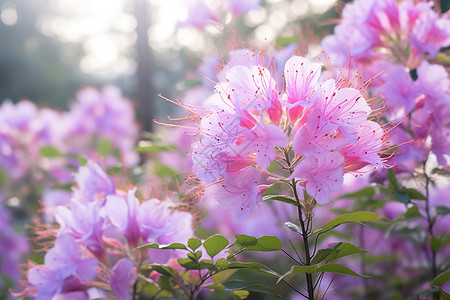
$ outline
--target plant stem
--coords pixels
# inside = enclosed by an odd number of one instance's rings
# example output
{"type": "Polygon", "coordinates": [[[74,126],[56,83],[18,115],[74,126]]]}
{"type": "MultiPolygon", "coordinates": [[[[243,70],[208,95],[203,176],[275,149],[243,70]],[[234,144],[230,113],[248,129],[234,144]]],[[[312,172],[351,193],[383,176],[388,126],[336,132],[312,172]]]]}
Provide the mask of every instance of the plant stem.
{"type": "MultiPolygon", "coordinates": [[[[424,161],[423,164],[423,171],[425,178],[425,194],[426,200],[425,207],[426,217],[428,225],[428,232],[430,244],[431,254],[431,263],[432,279],[434,279],[438,274],[436,257],[437,255],[436,251],[432,248],[431,241],[434,236],[433,231],[433,229],[435,221],[431,215],[430,211],[430,207],[429,190],[430,179],[426,172],[426,161],[424,161]]],[[[441,297],[439,297],[439,293],[433,293],[433,300],[437,300],[441,297]]]]}
{"type": "MultiPolygon", "coordinates": [[[[298,204],[298,216],[302,232],[301,234],[303,239],[303,242],[305,250],[305,265],[311,265],[311,258],[309,246],[309,233],[305,225],[305,221],[303,218],[303,213],[302,208],[299,197],[297,193],[296,184],[295,179],[292,179],[291,188],[292,186],[294,196],[298,204]]],[[[312,274],[308,273],[305,273],[306,277],[308,294],[308,300],[314,300],[314,286],[313,281],[312,274]]]]}

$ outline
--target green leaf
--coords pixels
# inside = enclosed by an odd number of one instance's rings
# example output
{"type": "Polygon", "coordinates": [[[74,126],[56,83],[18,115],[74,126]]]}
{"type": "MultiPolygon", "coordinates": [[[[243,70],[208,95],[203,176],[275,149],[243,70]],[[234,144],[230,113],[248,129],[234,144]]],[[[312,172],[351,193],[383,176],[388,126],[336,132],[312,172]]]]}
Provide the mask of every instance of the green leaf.
{"type": "Polygon", "coordinates": [[[361,275],[342,265],[338,264],[326,264],[317,268],[317,272],[329,272],[334,273],[345,274],[363,278],[370,278],[370,276],[361,275]]]}
{"type": "Polygon", "coordinates": [[[144,245],[143,245],[137,248],[140,249],[144,249],[148,248],[157,249],[178,249],[187,250],[186,246],[184,244],[178,243],[174,243],[167,245],[159,245],[156,243],[152,243],[144,245]]]}
{"type": "Polygon", "coordinates": [[[450,295],[445,291],[441,288],[439,288],[439,289],[441,293],[442,300],[450,300],[450,295]]]}
{"type": "Polygon", "coordinates": [[[194,251],[199,247],[203,244],[202,243],[199,239],[195,238],[191,237],[193,238],[189,238],[188,243],[189,248],[190,248],[194,251]]]}
{"type": "Polygon", "coordinates": [[[6,181],[8,177],[7,172],[4,170],[0,168],[0,187],[3,186],[6,181]]]}
{"type": "Polygon", "coordinates": [[[294,224],[290,222],[285,222],[285,225],[291,230],[299,234],[302,234],[301,229],[300,227],[295,224],[294,224]]]}
{"type": "Polygon", "coordinates": [[[263,201],[278,201],[290,204],[296,206],[298,206],[298,203],[294,200],[291,198],[285,196],[275,195],[268,195],[263,197],[263,201]]]}
{"type": "Polygon", "coordinates": [[[410,198],[408,194],[404,193],[397,192],[393,192],[391,198],[394,200],[396,200],[405,204],[411,203],[410,202],[410,198]]]}
{"type": "Polygon", "coordinates": [[[433,285],[437,285],[437,286],[441,285],[446,282],[450,281],[450,269],[439,274],[433,279],[432,284],[433,285]]]}
{"type": "Polygon", "coordinates": [[[173,268],[163,265],[151,265],[151,269],[161,274],[166,276],[173,277],[176,273],[176,272],[173,268]]]}
{"type": "Polygon", "coordinates": [[[228,269],[219,272],[211,276],[212,279],[215,284],[221,283],[222,282],[226,280],[231,276],[238,270],[236,269],[228,269]]]}
{"type": "Polygon", "coordinates": [[[291,44],[298,44],[300,41],[298,36],[293,36],[291,37],[277,37],[276,40],[276,45],[284,47],[285,46],[287,46],[291,44]]]}
{"type": "Polygon", "coordinates": [[[207,285],[203,287],[206,288],[214,290],[221,291],[221,292],[225,291],[225,287],[223,285],[219,284],[209,284],[211,285],[207,285]]]}
{"type": "Polygon", "coordinates": [[[236,290],[238,291],[234,291],[231,293],[235,295],[241,299],[246,299],[249,295],[250,293],[248,291],[244,290],[236,290]]]}
{"type": "Polygon", "coordinates": [[[258,238],[256,244],[251,246],[246,247],[245,251],[259,251],[264,252],[277,251],[282,249],[282,243],[280,239],[275,236],[263,236],[259,238],[258,238]]]}
{"type": "Polygon", "coordinates": [[[77,156],[77,159],[80,164],[80,165],[85,166],[87,164],[88,160],[89,159],[85,159],[87,158],[81,156],[77,156]]]}
{"type": "Polygon", "coordinates": [[[255,283],[250,282],[246,280],[231,280],[224,283],[223,284],[226,289],[227,290],[231,291],[236,290],[242,290],[244,289],[248,291],[258,292],[260,293],[276,295],[278,296],[279,294],[275,289],[269,286],[261,284],[255,283]]]}
{"type": "Polygon", "coordinates": [[[441,205],[440,206],[436,206],[435,209],[436,214],[443,215],[445,215],[450,214],[450,208],[449,206],[445,206],[441,205]]]}
{"type": "Polygon", "coordinates": [[[256,262],[232,262],[228,264],[228,269],[268,269],[268,267],[263,264],[256,262]]]}
{"type": "Polygon", "coordinates": [[[252,246],[257,244],[257,238],[256,238],[252,236],[241,234],[243,235],[236,235],[236,243],[244,247],[248,246],[252,246]]]}
{"type": "Polygon", "coordinates": [[[188,270],[197,270],[199,268],[199,264],[198,263],[193,261],[189,258],[178,258],[177,260],[179,264],[183,267],[188,270]]]}
{"type": "Polygon", "coordinates": [[[229,264],[228,260],[224,258],[221,258],[216,261],[216,265],[221,269],[223,269],[227,268],[229,264]]]}
{"type": "Polygon", "coordinates": [[[173,291],[173,288],[171,283],[168,277],[162,276],[160,276],[158,280],[158,284],[161,289],[164,290],[169,291],[173,291]]]}
{"type": "Polygon", "coordinates": [[[398,183],[397,179],[396,178],[395,173],[392,169],[388,169],[388,179],[389,181],[393,187],[397,187],[398,183]]]}
{"type": "Polygon", "coordinates": [[[212,260],[208,259],[204,259],[199,262],[200,269],[205,269],[218,271],[218,269],[214,264],[212,260]]]}
{"type": "Polygon", "coordinates": [[[405,188],[400,191],[407,193],[410,199],[423,200],[427,200],[427,198],[421,193],[415,189],[409,188],[405,188]]]}
{"type": "Polygon", "coordinates": [[[262,273],[266,275],[272,276],[278,278],[281,276],[281,275],[271,269],[263,264],[255,262],[231,262],[228,267],[228,269],[247,269],[262,273]]]}
{"type": "Polygon", "coordinates": [[[277,282],[278,283],[286,277],[292,275],[299,273],[315,273],[317,270],[317,266],[313,265],[311,266],[292,266],[289,271],[284,274],[280,277],[279,278],[277,282]]]}
{"type": "Polygon", "coordinates": [[[311,262],[312,265],[318,264],[319,263],[325,259],[328,256],[332,253],[336,251],[335,249],[328,248],[326,249],[322,249],[318,250],[316,254],[311,262]]]}
{"type": "Polygon", "coordinates": [[[40,148],[40,152],[42,156],[50,158],[58,157],[62,155],[59,151],[59,150],[51,146],[44,146],[40,148]]]}
{"type": "Polygon", "coordinates": [[[431,239],[431,243],[432,249],[436,252],[437,252],[447,245],[450,244],[450,236],[449,234],[445,234],[440,237],[432,237],[431,239]]]}
{"type": "Polygon", "coordinates": [[[210,237],[203,243],[203,244],[206,251],[211,258],[212,258],[228,246],[229,242],[226,238],[221,235],[214,235],[210,237]]]}
{"type": "Polygon", "coordinates": [[[107,139],[102,139],[97,146],[97,151],[99,155],[104,157],[108,155],[111,151],[113,147],[112,142],[107,139]]]}
{"type": "Polygon", "coordinates": [[[164,165],[161,165],[157,167],[155,172],[157,176],[161,178],[168,177],[175,177],[180,174],[179,173],[173,169],[168,166],[164,165]]]}
{"type": "Polygon", "coordinates": [[[344,242],[340,242],[332,248],[323,249],[319,250],[313,260],[312,260],[311,264],[317,264],[324,260],[327,262],[330,262],[343,257],[356,254],[368,252],[350,243],[344,242]]]}
{"type": "MultiPolygon", "coordinates": [[[[351,255],[363,253],[366,253],[367,251],[360,248],[350,243],[345,242],[341,242],[336,245],[335,245],[334,249],[336,250],[337,255],[335,259],[336,259],[351,255]]],[[[327,260],[328,261],[332,261],[328,259],[329,259],[328,257],[327,260]]]]}
{"type": "Polygon", "coordinates": [[[171,144],[165,145],[158,145],[151,143],[153,142],[145,141],[141,141],[138,143],[138,147],[134,148],[135,152],[140,153],[155,153],[160,152],[175,151],[178,149],[173,145],[169,145],[171,144]]]}
{"type": "Polygon", "coordinates": [[[404,219],[409,220],[419,218],[423,217],[422,216],[419,211],[418,207],[414,205],[415,206],[410,207],[403,215],[404,219]]]}
{"type": "Polygon", "coordinates": [[[188,254],[187,252],[187,257],[191,259],[192,261],[197,263],[202,254],[202,252],[200,251],[198,251],[194,254],[189,252],[188,254]],[[197,254],[198,252],[200,256],[197,256],[197,254]]]}
{"type": "Polygon", "coordinates": [[[440,62],[444,64],[450,64],[450,56],[449,56],[442,52],[438,52],[440,53],[437,53],[435,57],[436,61],[440,62]]]}
{"type": "Polygon", "coordinates": [[[326,224],[321,228],[312,233],[314,234],[318,234],[329,230],[343,224],[348,223],[373,222],[381,221],[383,221],[379,219],[377,214],[373,212],[365,211],[357,211],[359,212],[346,213],[339,216],[333,219],[326,224]]]}
{"type": "Polygon", "coordinates": [[[361,189],[352,193],[345,194],[339,197],[339,199],[352,198],[368,197],[371,198],[375,195],[375,189],[372,187],[368,187],[361,189]]]}

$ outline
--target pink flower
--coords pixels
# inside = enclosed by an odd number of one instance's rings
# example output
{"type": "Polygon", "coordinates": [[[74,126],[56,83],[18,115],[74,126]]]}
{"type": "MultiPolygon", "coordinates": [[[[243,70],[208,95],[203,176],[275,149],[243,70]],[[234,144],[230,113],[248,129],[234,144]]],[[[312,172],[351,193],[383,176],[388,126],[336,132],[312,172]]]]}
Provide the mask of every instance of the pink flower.
{"type": "Polygon", "coordinates": [[[327,80],[314,95],[317,99],[314,107],[318,110],[322,117],[321,121],[326,123],[322,126],[326,126],[330,124],[334,125],[345,137],[353,141],[357,140],[356,130],[368,117],[371,112],[371,108],[366,101],[358,91],[352,88],[345,88],[337,89],[334,80],[327,80]]]}
{"type": "Polygon", "coordinates": [[[311,63],[308,59],[298,56],[292,56],[286,63],[284,70],[286,85],[287,101],[289,105],[289,117],[292,124],[300,117],[303,107],[311,107],[316,99],[311,97],[317,87],[317,85],[321,72],[322,65],[318,63],[311,63]]]}
{"type": "Polygon", "coordinates": [[[278,127],[272,124],[267,125],[260,121],[259,123],[255,125],[252,129],[244,133],[245,140],[238,145],[237,149],[241,155],[246,156],[251,153],[256,153],[256,162],[261,168],[265,169],[269,167],[270,163],[275,157],[275,151],[274,146],[278,146],[282,147],[287,146],[288,140],[283,131],[278,127]]]}
{"type": "Polygon", "coordinates": [[[366,121],[360,125],[357,132],[359,137],[358,141],[354,144],[349,145],[341,149],[340,152],[345,158],[345,171],[356,171],[368,165],[372,165],[376,167],[383,167],[385,164],[379,155],[385,142],[385,134],[383,129],[376,123],[372,121],[366,121]]]}
{"type": "Polygon", "coordinates": [[[307,158],[300,162],[293,172],[292,177],[304,179],[305,181],[304,185],[308,194],[315,198],[319,204],[323,204],[329,202],[330,191],[335,191],[339,189],[343,182],[343,175],[344,159],[338,152],[328,152],[315,155],[307,158]]]}
{"type": "Polygon", "coordinates": [[[215,197],[219,204],[226,208],[232,208],[232,217],[235,222],[239,222],[247,220],[255,206],[257,206],[261,200],[261,192],[258,187],[261,180],[261,176],[257,170],[253,168],[246,168],[237,173],[224,176],[223,187],[222,189],[218,190],[215,197]]]}

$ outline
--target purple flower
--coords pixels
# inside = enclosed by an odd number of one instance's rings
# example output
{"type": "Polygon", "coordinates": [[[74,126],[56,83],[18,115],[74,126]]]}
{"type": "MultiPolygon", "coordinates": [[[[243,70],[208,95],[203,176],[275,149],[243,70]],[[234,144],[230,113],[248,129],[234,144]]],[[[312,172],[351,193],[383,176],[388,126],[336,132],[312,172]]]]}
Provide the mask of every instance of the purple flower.
{"type": "Polygon", "coordinates": [[[56,239],[54,247],[45,255],[45,261],[44,265],[39,265],[32,268],[28,271],[28,282],[36,288],[36,299],[50,299],[57,294],[80,290],[82,291],[86,289],[86,283],[95,277],[97,270],[97,261],[95,258],[85,259],[80,255],[78,246],[73,237],[64,233],[56,239]]]}
{"type": "Polygon", "coordinates": [[[104,259],[105,251],[102,241],[104,219],[100,215],[100,208],[98,203],[92,202],[85,205],[74,198],[71,201],[70,209],[66,207],[61,206],[57,208],[56,217],[57,222],[60,224],[60,234],[68,233],[74,237],[76,241],[82,243],[88,247],[97,258],[104,259]]]}
{"type": "Polygon", "coordinates": [[[86,166],[81,166],[78,171],[75,177],[78,187],[74,193],[74,197],[83,204],[87,204],[91,202],[99,202],[102,206],[104,203],[107,195],[113,195],[115,192],[115,188],[114,184],[101,167],[97,164],[89,160],[86,166]]]}
{"type": "Polygon", "coordinates": [[[132,261],[126,258],[124,258],[117,262],[115,266],[113,267],[109,281],[117,299],[130,300],[132,299],[132,288],[135,283],[137,279],[136,269],[132,261]]]}
{"type": "MultiPolygon", "coordinates": [[[[157,199],[151,199],[142,203],[140,207],[138,219],[142,238],[144,242],[151,243],[155,242],[161,244],[168,244],[176,242],[184,243],[191,237],[193,236],[192,223],[192,216],[190,213],[182,212],[174,210],[174,204],[168,201],[161,201],[157,199]]],[[[150,261],[158,263],[166,263],[170,257],[178,255],[178,252],[169,250],[165,251],[150,249],[149,251],[150,261]]]]}
{"type": "Polygon", "coordinates": [[[431,9],[427,9],[422,12],[415,23],[410,36],[413,49],[420,54],[428,53],[432,58],[436,55],[440,48],[450,46],[450,19],[447,17],[440,17],[431,9]]]}
{"type": "Polygon", "coordinates": [[[125,236],[131,249],[137,247],[139,242],[140,236],[140,231],[138,221],[138,214],[140,206],[139,200],[135,197],[136,187],[128,192],[127,199],[125,200],[118,196],[112,195],[108,196],[106,202],[105,206],[105,210],[109,220],[113,225],[121,230],[125,236]]]}
{"type": "MultiPolygon", "coordinates": [[[[122,96],[120,89],[113,86],[107,86],[100,92],[91,87],[84,88],[77,93],[77,102],[72,106],[70,111],[64,117],[66,129],[64,140],[64,146],[63,153],[67,153],[88,155],[93,156],[96,152],[98,143],[103,139],[110,141],[121,153],[123,162],[128,165],[133,165],[137,163],[138,157],[134,150],[135,141],[138,133],[138,129],[134,121],[134,110],[130,102],[122,96]]],[[[118,163],[113,156],[107,156],[105,162],[112,164],[118,163]]]]}

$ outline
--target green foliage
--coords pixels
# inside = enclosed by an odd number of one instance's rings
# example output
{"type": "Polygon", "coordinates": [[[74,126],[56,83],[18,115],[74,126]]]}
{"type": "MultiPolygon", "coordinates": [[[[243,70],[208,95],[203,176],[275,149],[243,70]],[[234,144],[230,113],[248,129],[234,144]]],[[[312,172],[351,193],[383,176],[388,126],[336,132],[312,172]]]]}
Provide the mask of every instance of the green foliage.
{"type": "Polygon", "coordinates": [[[263,201],[278,201],[282,202],[296,206],[298,206],[298,203],[293,199],[289,197],[277,195],[268,195],[263,197],[263,201]]]}
{"type": "Polygon", "coordinates": [[[203,244],[208,255],[213,258],[215,256],[224,249],[228,246],[229,242],[226,238],[221,235],[214,235],[210,237],[203,243],[203,244]]]}
{"type": "Polygon", "coordinates": [[[256,282],[233,278],[235,274],[245,270],[249,270],[274,277],[279,279],[280,275],[265,265],[257,262],[241,262],[235,261],[235,254],[231,253],[227,258],[220,258],[214,261],[209,259],[201,259],[203,253],[197,249],[202,246],[210,257],[214,257],[227,248],[236,248],[239,252],[248,250],[263,252],[281,250],[281,242],[278,238],[271,236],[263,236],[259,238],[246,235],[237,235],[235,242],[230,245],[228,240],[221,235],[217,234],[207,238],[204,242],[194,237],[189,239],[186,245],[179,243],[174,243],[167,245],[161,245],[154,243],[141,246],[137,249],[159,249],[163,251],[178,249],[186,251],[186,256],[176,259],[183,270],[177,270],[168,266],[155,264],[149,266],[149,270],[160,274],[157,284],[140,282],[139,287],[142,292],[150,297],[157,295],[162,297],[163,292],[169,297],[175,298],[180,297],[189,297],[188,293],[197,294],[201,289],[205,288],[229,295],[233,299],[245,299],[252,291],[277,297],[281,295],[272,287],[256,282]],[[188,273],[195,270],[202,271],[199,278],[192,278],[188,273]],[[209,277],[213,280],[213,284],[203,285],[209,277]]]}
{"type": "Polygon", "coordinates": [[[367,211],[357,211],[359,212],[346,213],[339,216],[328,222],[324,226],[313,232],[313,234],[318,234],[326,232],[340,225],[348,223],[376,222],[387,221],[384,219],[380,219],[376,213],[367,211]]]}
{"type": "Polygon", "coordinates": [[[187,250],[186,246],[184,244],[180,243],[172,243],[168,245],[160,245],[156,243],[151,243],[149,244],[148,244],[138,247],[140,249],[152,248],[153,249],[178,249],[187,250]]]}
{"type": "Polygon", "coordinates": [[[285,225],[291,230],[299,234],[303,233],[301,232],[301,228],[297,225],[290,222],[285,222],[285,225]]]}
{"type": "Polygon", "coordinates": [[[434,208],[436,213],[436,214],[444,216],[445,215],[450,214],[450,208],[449,206],[445,206],[441,205],[442,206],[437,206],[434,208]]]}
{"type": "Polygon", "coordinates": [[[314,265],[308,266],[292,266],[289,271],[284,274],[279,278],[278,282],[282,280],[286,277],[292,275],[300,273],[308,273],[310,274],[315,273],[326,272],[344,274],[364,278],[370,278],[367,276],[361,275],[342,265],[338,264],[325,264],[321,266],[314,265]]]}
{"type": "Polygon", "coordinates": [[[104,157],[110,154],[113,148],[113,145],[110,140],[106,139],[102,139],[98,144],[96,150],[99,155],[104,157]]]}
{"type": "Polygon", "coordinates": [[[282,243],[280,239],[274,236],[263,236],[257,239],[256,238],[256,243],[251,245],[247,243],[245,243],[245,245],[240,244],[238,240],[236,240],[235,244],[240,246],[246,250],[244,251],[255,251],[266,252],[277,251],[282,249],[282,243]]]}
{"type": "Polygon", "coordinates": [[[367,197],[372,198],[375,194],[375,188],[373,187],[367,187],[360,190],[356,191],[352,193],[345,194],[339,197],[341,199],[352,198],[367,197]]]}
{"type": "Polygon", "coordinates": [[[178,150],[176,146],[169,144],[160,143],[156,143],[148,141],[140,141],[135,149],[135,152],[140,153],[155,153],[171,151],[176,151],[178,150]]]}
{"type": "Polygon", "coordinates": [[[190,238],[188,241],[188,247],[193,250],[195,250],[202,245],[202,243],[199,239],[195,238],[190,238]]]}
{"type": "Polygon", "coordinates": [[[341,242],[337,244],[332,248],[320,249],[315,256],[311,263],[312,264],[317,264],[323,261],[327,262],[331,262],[335,260],[346,256],[363,253],[368,252],[365,250],[363,250],[356,246],[350,243],[345,242],[341,242]]]}
{"type": "Polygon", "coordinates": [[[446,270],[435,277],[432,281],[432,285],[436,285],[437,286],[441,285],[446,282],[450,281],[450,270],[446,270]]]}
{"type": "Polygon", "coordinates": [[[50,158],[53,158],[62,156],[62,155],[59,151],[59,150],[51,146],[44,146],[40,148],[40,152],[42,156],[50,158]]]}

